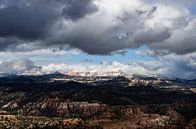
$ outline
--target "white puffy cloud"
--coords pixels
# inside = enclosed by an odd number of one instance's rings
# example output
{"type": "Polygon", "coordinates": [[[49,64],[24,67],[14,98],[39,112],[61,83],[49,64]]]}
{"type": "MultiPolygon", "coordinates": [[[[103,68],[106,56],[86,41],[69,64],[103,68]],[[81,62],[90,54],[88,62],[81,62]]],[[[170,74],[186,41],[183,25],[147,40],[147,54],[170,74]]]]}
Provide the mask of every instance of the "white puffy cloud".
{"type": "Polygon", "coordinates": [[[111,72],[122,72],[127,75],[130,76],[134,75],[138,75],[155,76],[166,75],[168,71],[168,69],[161,65],[160,62],[146,62],[138,63],[126,64],[115,61],[108,63],[107,62],[99,64],[85,63],[75,65],[67,64],[50,64],[46,66],[43,66],[42,69],[44,71],[47,73],[51,73],[57,71],[68,72],[66,71],[83,72],[96,72],[100,73],[111,72]],[[153,66],[154,63],[158,63],[153,66]],[[149,66],[151,67],[148,67],[149,66]]]}
{"type": "Polygon", "coordinates": [[[3,61],[0,65],[0,73],[3,74],[37,74],[39,73],[41,68],[36,66],[31,60],[27,59],[21,59],[19,60],[15,60],[4,62],[3,61]]]}
{"type": "Polygon", "coordinates": [[[173,53],[171,54],[162,55],[157,57],[155,52],[150,50],[146,50],[142,51],[137,51],[136,54],[138,54],[142,56],[145,55],[149,55],[154,57],[156,61],[153,61],[153,62],[149,64],[149,62],[143,62],[144,66],[147,66],[149,68],[158,67],[160,66],[166,70],[163,75],[165,75],[182,78],[191,79],[196,78],[196,52],[191,53],[189,54],[181,55],[177,55],[173,53]],[[158,63],[155,63],[156,62],[158,63]],[[148,64],[150,65],[147,65],[148,64]]]}
{"type": "Polygon", "coordinates": [[[125,74],[129,76],[136,75],[157,76],[170,77],[175,77],[188,79],[192,79],[196,78],[196,62],[195,58],[196,53],[188,55],[186,55],[182,60],[181,56],[175,55],[174,54],[168,55],[153,61],[147,61],[133,62],[129,64],[122,63],[117,61],[108,62],[104,61],[99,64],[95,64],[91,62],[87,62],[75,64],[56,64],[52,63],[44,66],[39,67],[34,64],[35,63],[28,59],[23,59],[4,62],[0,63],[0,73],[3,74],[15,74],[36,75],[53,73],[57,71],[64,72],[74,71],[75,72],[96,72],[100,73],[111,72],[122,72],[125,74]]]}
{"type": "Polygon", "coordinates": [[[171,77],[175,77],[187,79],[195,79],[196,77],[196,53],[192,53],[194,54],[189,54],[182,56],[172,54],[161,57],[159,57],[155,60],[151,61],[141,61],[131,62],[130,64],[126,64],[121,62],[116,61],[110,62],[103,62],[99,64],[94,64],[90,62],[85,63],[73,64],[55,64],[53,63],[42,67],[42,70],[46,72],[47,73],[58,71],[67,72],[65,71],[85,72],[122,72],[129,76],[136,75],[156,76],[171,77]]]}

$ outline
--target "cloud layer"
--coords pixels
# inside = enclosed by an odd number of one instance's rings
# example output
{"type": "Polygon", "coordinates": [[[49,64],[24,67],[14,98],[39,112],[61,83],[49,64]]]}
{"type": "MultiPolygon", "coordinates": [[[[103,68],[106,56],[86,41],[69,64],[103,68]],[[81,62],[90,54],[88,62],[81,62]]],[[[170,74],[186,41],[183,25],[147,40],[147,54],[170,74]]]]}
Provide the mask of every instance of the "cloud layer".
{"type": "Polygon", "coordinates": [[[186,54],[195,52],[196,48],[194,33],[195,35],[196,18],[188,11],[188,2],[182,2],[178,1],[174,3],[167,1],[156,1],[158,2],[139,0],[90,0],[59,0],[49,1],[45,0],[41,1],[37,0],[32,1],[30,0],[0,0],[0,51],[30,51],[35,49],[54,48],[58,47],[61,49],[76,48],[90,54],[108,54],[126,48],[135,48],[143,45],[147,45],[155,51],[163,54],[167,53],[186,54]]]}
{"type": "Polygon", "coordinates": [[[40,72],[41,68],[42,67],[37,67],[31,60],[27,59],[21,59],[19,60],[14,60],[0,63],[0,73],[5,74],[37,74],[37,72],[40,72]]]}
{"type": "MultiPolygon", "coordinates": [[[[150,50],[149,52],[143,53],[154,57],[157,61],[149,62],[133,62],[129,65],[121,63],[114,63],[107,65],[109,66],[91,64],[84,67],[83,64],[75,65],[69,65],[61,64],[45,66],[43,68],[48,68],[49,71],[51,68],[58,69],[61,65],[69,70],[73,67],[73,69],[79,68],[80,69],[90,70],[96,67],[101,70],[114,68],[118,69],[117,65],[125,71],[129,71],[129,74],[138,72],[144,74],[177,76],[187,78],[196,78],[196,35],[196,17],[189,9],[190,4],[195,4],[195,0],[185,1],[177,0],[174,2],[170,0],[161,0],[157,1],[151,0],[148,1],[144,0],[32,0],[0,0],[0,54],[4,53],[19,54],[26,55],[49,55],[55,52],[60,53],[72,50],[76,50],[84,52],[88,54],[101,55],[106,55],[121,52],[125,49],[134,49],[143,46],[147,46],[150,50]]],[[[20,73],[37,69],[32,63],[33,62],[25,60],[17,62],[16,60],[12,62],[5,62],[0,65],[0,71],[5,72],[12,72],[20,73]]]]}
{"type": "Polygon", "coordinates": [[[56,64],[52,63],[47,65],[38,67],[34,63],[34,62],[28,59],[23,59],[8,61],[0,63],[0,74],[32,75],[36,75],[53,73],[57,71],[64,72],[74,71],[75,72],[97,72],[101,73],[110,72],[122,72],[128,76],[137,75],[155,76],[170,77],[176,77],[186,79],[195,79],[196,77],[195,70],[196,72],[196,62],[194,58],[196,54],[195,52],[194,55],[189,55],[181,59],[181,57],[174,55],[167,56],[163,57],[166,59],[159,59],[155,61],[145,61],[135,62],[128,64],[123,63],[116,61],[108,62],[104,61],[99,64],[92,64],[94,63],[88,61],[86,62],[75,64],[56,64]]]}
{"type": "Polygon", "coordinates": [[[186,79],[195,79],[196,77],[195,73],[196,69],[195,67],[196,63],[196,62],[185,63],[185,61],[179,62],[178,63],[174,62],[173,61],[168,59],[168,62],[164,61],[165,60],[152,61],[140,62],[136,62],[128,64],[122,63],[116,61],[110,62],[106,62],[99,64],[85,63],[81,63],[76,65],[66,64],[53,64],[53,63],[46,66],[43,66],[42,69],[45,73],[49,73],[57,71],[61,71],[66,72],[66,71],[85,72],[122,72],[128,76],[137,75],[142,75],[160,77],[158,76],[167,77],[176,77],[186,79]]]}

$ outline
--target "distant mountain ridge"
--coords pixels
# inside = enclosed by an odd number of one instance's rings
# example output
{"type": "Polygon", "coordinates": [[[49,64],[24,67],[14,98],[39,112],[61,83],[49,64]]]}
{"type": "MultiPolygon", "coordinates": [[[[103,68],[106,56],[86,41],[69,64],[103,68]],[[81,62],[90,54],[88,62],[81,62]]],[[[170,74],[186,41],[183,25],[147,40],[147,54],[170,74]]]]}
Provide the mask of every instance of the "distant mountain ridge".
{"type": "MultiPolygon", "coordinates": [[[[5,76],[0,76],[0,81],[1,83],[5,82],[16,83],[40,83],[50,82],[53,78],[60,79],[66,78],[71,81],[71,80],[75,80],[73,79],[78,77],[76,76],[72,76],[66,75],[60,72],[56,71],[56,72],[50,74],[36,75],[23,75],[7,74],[3,75],[5,76]]],[[[187,85],[196,86],[196,79],[190,80],[176,78],[160,77],[143,76],[137,75],[135,75],[131,78],[128,78],[123,76],[119,77],[114,77],[112,78],[108,76],[109,80],[104,82],[105,81],[99,82],[98,80],[97,84],[100,83],[104,84],[103,83],[107,84],[113,81],[119,82],[118,81],[124,82],[123,83],[123,85],[126,85],[126,82],[130,81],[128,80],[131,79],[141,80],[148,81],[156,81],[169,82],[175,85],[179,85],[177,84],[183,85],[187,85]]],[[[85,79],[85,77],[80,77],[83,78],[85,79]]],[[[118,82],[117,85],[119,84],[118,82]]]]}

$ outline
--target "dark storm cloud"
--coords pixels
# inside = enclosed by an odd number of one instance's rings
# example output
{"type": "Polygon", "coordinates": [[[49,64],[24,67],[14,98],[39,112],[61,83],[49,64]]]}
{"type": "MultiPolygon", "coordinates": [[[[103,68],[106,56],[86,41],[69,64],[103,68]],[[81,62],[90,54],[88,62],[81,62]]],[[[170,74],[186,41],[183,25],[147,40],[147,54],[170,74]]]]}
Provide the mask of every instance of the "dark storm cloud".
{"type": "Polygon", "coordinates": [[[1,38],[0,36],[0,51],[9,51],[10,50],[14,52],[17,45],[22,44],[20,43],[24,43],[24,41],[18,40],[18,39],[13,37],[7,38],[1,38]]]}
{"type": "Polygon", "coordinates": [[[46,7],[43,5],[27,5],[15,4],[15,5],[8,3],[6,6],[5,4],[5,8],[0,9],[0,37],[7,37],[9,38],[11,36],[26,39],[36,39],[44,37],[49,26],[53,23],[55,18],[57,18],[57,15],[54,10],[53,11],[50,7],[46,7]]]}
{"type": "Polygon", "coordinates": [[[187,7],[180,3],[176,5],[161,1],[159,2],[146,2],[143,0],[134,0],[130,1],[124,0],[121,1],[117,0],[112,1],[104,0],[27,0],[0,0],[0,51],[26,51],[34,49],[57,48],[62,49],[77,48],[89,54],[110,54],[117,51],[128,48],[134,48],[146,45],[157,51],[161,50],[165,50],[169,53],[184,54],[195,52],[196,48],[195,43],[195,36],[192,36],[196,33],[194,27],[196,23],[194,17],[187,11],[187,7]]]}
{"type": "Polygon", "coordinates": [[[135,38],[135,42],[140,43],[151,43],[163,41],[167,39],[171,36],[170,32],[166,29],[162,30],[151,30],[139,33],[135,38]]]}
{"type": "Polygon", "coordinates": [[[49,46],[53,45],[55,43],[59,44],[59,46],[61,46],[67,44],[68,44],[70,48],[79,48],[85,52],[89,54],[95,54],[106,55],[118,50],[123,49],[124,45],[120,44],[123,43],[119,40],[118,40],[112,36],[108,35],[107,33],[103,33],[99,35],[96,34],[91,31],[91,30],[89,31],[85,29],[84,30],[81,28],[77,28],[76,30],[68,31],[64,32],[57,37],[45,43],[49,46]]]}
{"type": "Polygon", "coordinates": [[[62,11],[62,13],[65,17],[65,18],[73,20],[77,20],[84,17],[85,16],[90,13],[92,13],[97,10],[96,6],[92,3],[92,0],[68,0],[67,4],[66,5],[62,11]]]}

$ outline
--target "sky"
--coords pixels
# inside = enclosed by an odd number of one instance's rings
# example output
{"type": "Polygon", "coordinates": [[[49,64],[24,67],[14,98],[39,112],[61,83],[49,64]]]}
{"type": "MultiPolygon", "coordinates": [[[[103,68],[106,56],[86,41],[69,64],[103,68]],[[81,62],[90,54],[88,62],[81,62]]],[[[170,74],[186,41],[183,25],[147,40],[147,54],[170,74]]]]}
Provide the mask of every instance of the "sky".
{"type": "Polygon", "coordinates": [[[27,73],[38,74],[51,73],[57,71],[79,71],[83,72],[90,71],[96,72],[121,71],[130,76],[134,74],[152,76],[158,76],[175,77],[187,79],[196,79],[196,0],[185,0],[187,1],[177,0],[173,1],[169,0],[78,0],[4,0],[0,0],[0,73],[27,73]]]}

